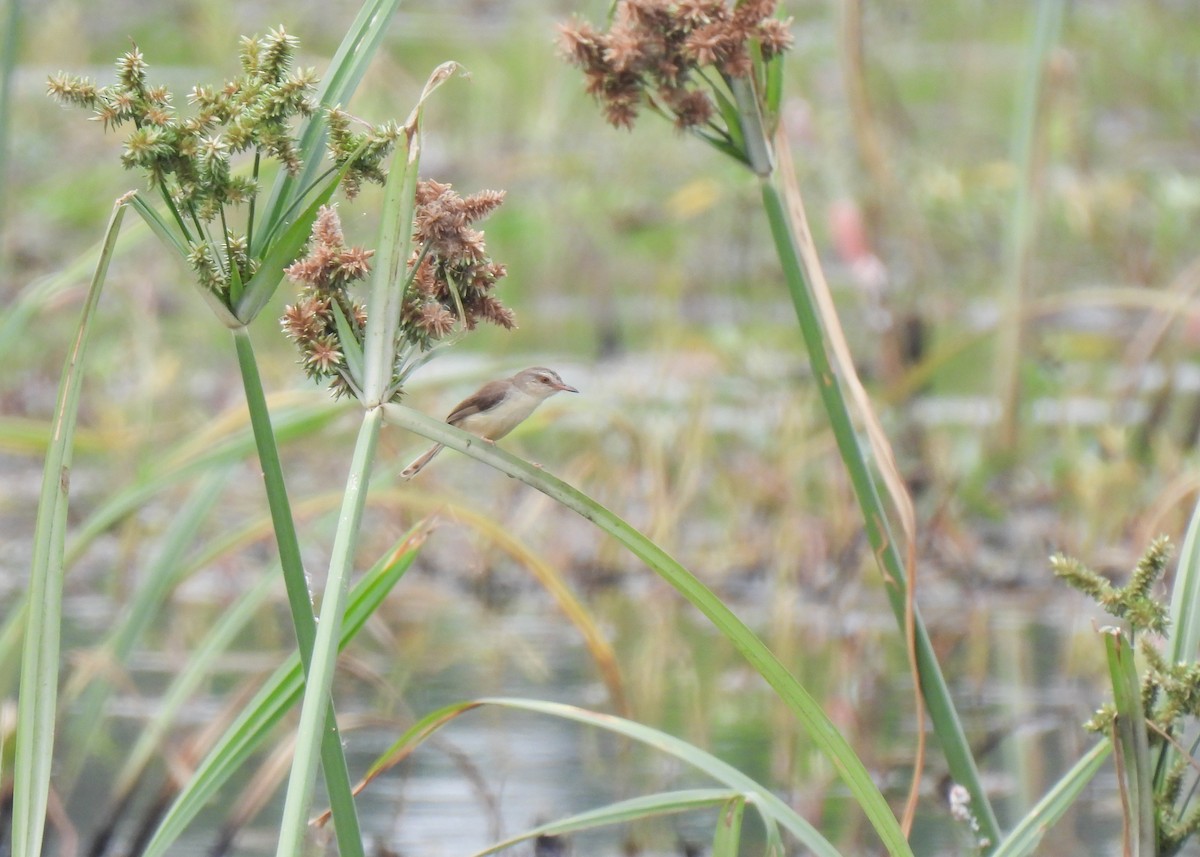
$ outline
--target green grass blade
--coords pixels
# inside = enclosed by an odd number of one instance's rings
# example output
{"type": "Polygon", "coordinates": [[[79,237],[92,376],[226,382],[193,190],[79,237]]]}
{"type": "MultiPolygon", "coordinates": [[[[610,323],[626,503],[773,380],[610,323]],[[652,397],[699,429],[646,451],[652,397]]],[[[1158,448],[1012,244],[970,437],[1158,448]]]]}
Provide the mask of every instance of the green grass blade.
{"type": "Polygon", "coordinates": [[[22,599],[8,610],[3,624],[0,628],[0,697],[9,698],[15,695],[19,676],[20,656],[19,654],[24,632],[27,606],[27,602],[22,599]]]}
{"type": "Polygon", "coordinates": [[[473,854],[472,857],[485,857],[539,836],[558,836],[670,814],[722,806],[731,801],[740,800],[744,807],[745,797],[725,789],[692,789],[660,793],[617,802],[536,827],[473,854]]]}
{"type": "Polygon", "coordinates": [[[364,358],[362,349],[349,322],[338,303],[334,301],[331,306],[339,336],[341,350],[346,362],[347,370],[356,388],[362,389],[364,373],[364,358]]]}
{"type": "Polygon", "coordinates": [[[318,751],[325,735],[330,693],[338,653],[348,588],[375,451],[383,416],[378,407],[365,412],[352,459],[332,549],[315,642],[313,646],[296,740],[296,746],[280,827],[280,837],[277,848],[277,857],[292,857],[302,852],[308,827],[307,820],[318,763],[318,751]]]}
{"type": "Polygon", "coordinates": [[[429,714],[409,728],[369,769],[365,777],[368,781],[405,758],[426,739],[464,713],[488,705],[540,714],[577,722],[625,737],[675,757],[745,797],[770,824],[768,829],[777,824],[787,830],[818,857],[839,857],[839,853],[812,825],[772,792],[735,768],[702,749],[661,731],[630,720],[559,703],[513,698],[486,698],[450,705],[429,714]]]}
{"type": "MultiPolygon", "coordinates": [[[[888,598],[901,629],[906,622],[907,574],[874,477],[855,429],[846,400],[828,354],[820,315],[781,194],[770,182],[761,183],[764,206],[788,288],[792,298],[813,373],[840,452],[862,512],[866,534],[881,568],[888,598]]],[[[914,607],[914,641],[923,697],[953,779],[971,792],[972,807],[981,826],[981,837],[994,843],[1000,840],[999,825],[985,791],[971,750],[919,610],[914,607]]]]}
{"type": "Polygon", "coordinates": [[[363,382],[364,403],[368,406],[382,402],[392,384],[396,355],[396,345],[404,296],[403,284],[407,281],[409,260],[412,253],[412,229],[421,147],[421,119],[425,101],[460,68],[456,63],[446,62],[437,67],[431,74],[405,125],[405,146],[397,146],[390,166],[368,303],[372,309],[368,317],[364,348],[366,364],[363,382]]]}
{"type": "Polygon", "coordinates": [[[778,55],[765,63],[765,90],[763,102],[766,114],[764,118],[768,128],[774,128],[778,123],[781,110],[783,83],[783,55],[778,55]]]}
{"type": "MultiPolygon", "coordinates": [[[[1180,550],[1180,554],[1173,582],[1170,610],[1170,632],[1164,657],[1168,663],[1194,663],[1200,650],[1200,500],[1195,507],[1180,550]]],[[[1178,752],[1171,742],[1163,742],[1155,768],[1156,786],[1160,784],[1178,757],[1178,752]]]]}
{"type": "Polygon", "coordinates": [[[143,772],[161,746],[164,738],[175,725],[179,712],[214,668],[219,657],[226,653],[235,642],[239,633],[250,624],[266,602],[276,583],[275,569],[270,569],[254,586],[238,598],[230,608],[220,613],[215,625],[190,655],[187,662],[174,678],[157,705],[153,718],[141,726],[137,740],[114,780],[112,791],[117,796],[123,795],[135,787],[143,772]]]}
{"type": "Polygon", "coordinates": [[[1036,154],[1036,146],[1039,118],[1044,112],[1043,86],[1044,70],[1052,50],[1059,40],[1065,14],[1066,0],[1038,0],[1036,21],[1030,39],[1028,65],[1018,100],[1011,155],[1018,175],[1008,225],[1006,262],[1004,276],[1007,293],[1000,297],[1003,308],[1000,327],[997,332],[995,356],[997,394],[1002,409],[997,439],[998,451],[1012,453],[1018,438],[1021,358],[1025,339],[1024,324],[1032,246],[1035,239],[1037,200],[1035,192],[1036,172],[1044,168],[1036,154]]]}
{"type": "Polygon", "coordinates": [[[722,805],[716,826],[711,851],[711,857],[737,857],[740,850],[740,844],[742,824],[747,798],[743,795],[737,794],[729,797],[722,805]]]}
{"type": "MultiPolygon", "coordinates": [[[[6,25],[0,49],[0,200],[9,198],[7,184],[9,176],[8,156],[9,152],[9,133],[10,119],[15,113],[12,103],[13,80],[18,57],[23,18],[21,0],[7,0],[5,16],[6,25]]],[[[0,271],[7,272],[7,265],[0,258],[0,271]]],[[[0,228],[6,213],[0,205],[0,228]]]]}
{"type": "Polygon", "coordinates": [[[1026,815],[992,853],[992,857],[1024,857],[1034,852],[1046,832],[1054,826],[1071,807],[1103,766],[1112,750],[1112,743],[1105,738],[1083,756],[1026,815]]]}
{"type": "Polygon", "coordinates": [[[130,204],[141,217],[154,235],[170,250],[181,259],[186,259],[190,251],[186,241],[181,237],[178,230],[173,224],[162,217],[158,210],[149,204],[141,194],[135,193],[131,199],[130,204]]]}
{"type": "MultiPolygon", "coordinates": [[[[339,47],[317,93],[317,102],[326,107],[348,104],[381,43],[388,24],[399,5],[399,0],[366,0],[339,47]]],[[[310,187],[327,164],[322,162],[326,134],[324,116],[316,115],[308,121],[301,136],[299,149],[302,165],[299,175],[294,178],[283,171],[277,180],[263,212],[261,231],[264,238],[255,237],[255,246],[269,246],[290,208],[303,189],[310,187]]],[[[239,311],[239,317],[247,317],[239,311]]]]}
{"type": "Polygon", "coordinates": [[[1154,790],[1148,738],[1139,677],[1136,668],[1133,649],[1127,636],[1120,629],[1110,628],[1103,632],[1117,715],[1115,723],[1119,770],[1123,772],[1123,787],[1127,800],[1123,802],[1126,813],[1126,854],[1132,857],[1153,857],[1156,853],[1156,837],[1154,803],[1154,790]]]}
{"type": "Polygon", "coordinates": [[[1181,547],[1179,560],[1172,586],[1172,598],[1170,608],[1170,634],[1168,642],[1169,650],[1163,654],[1169,663],[1194,662],[1200,647],[1200,500],[1195,507],[1181,547]]]}
{"type": "MultiPolygon", "coordinates": [[[[304,688],[303,671],[298,654],[293,654],[273,675],[209,753],[164,816],[144,852],[144,857],[165,857],[178,838],[204,807],[250,757],[269,732],[300,699],[304,688]]],[[[351,593],[340,637],[341,649],[350,643],[412,564],[424,538],[424,521],[411,530],[364,575],[351,593]]]]}
{"type": "Polygon", "coordinates": [[[372,274],[368,304],[373,309],[368,316],[364,347],[366,366],[362,382],[365,404],[380,403],[391,383],[396,359],[396,339],[408,263],[411,250],[411,237],[420,152],[419,124],[415,124],[405,146],[397,146],[391,163],[372,274]]]}
{"type": "MultiPolygon", "coordinates": [[[[222,433],[205,433],[185,439],[174,452],[166,455],[160,468],[139,476],[134,483],[116,492],[93,511],[77,529],[67,550],[66,563],[69,567],[102,534],[164,490],[192,479],[215,467],[242,461],[255,450],[255,440],[245,425],[238,425],[236,430],[222,433]]],[[[326,402],[315,402],[287,409],[281,416],[277,411],[275,418],[276,440],[283,441],[313,435],[329,425],[341,413],[339,409],[326,402]]]]}
{"type": "MultiPolygon", "coordinates": [[[[297,535],[268,406],[248,332],[244,327],[234,331],[234,339],[252,428],[262,472],[292,618],[301,659],[306,675],[310,673],[319,635],[316,626],[297,535]]],[[[363,852],[362,838],[352,796],[350,779],[332,701],[325,690],[329,728],[321,732],[320,745],[326,783],[335,815],[335,830],[343,857],[359,857],[363,852]]]]}
{"type": "Polygon", "coordinates": [[[41,854],[54,745],[60,642],[65,540],[72,447],[91,327],[128,200],[122,197],[114,207],[81,316],[73,347],[63,368],[54,418],[53,441],[47,453],[34,536],[34,549],[28,596],[32,609],[27,612],[19,694],[12,818],[12,854],[16,857],[37,857],[41,854]]]}
{"type": "MultiPolygon", "coordinates": [[[[133,595],[132,600],[103,641],[102,648],[111,664],[124,665],[143,633],[159,615],[171,592],[191,569],[184,562],[185,554],[226,486],[230,473],[227,467],[208,473],[197,483],[190,496],[178,509],[160,543],[156,556],[146,569],[144,580],[133,595]]],[[[67,785],[61,790],[68,794],[75,783],[94,741],[100,732],[95,725],[100,722],[112,687],[105,674],[99,672],[88,684],[81,697],[72,707],[71,723],[67,729],[68,754],[60,778],[67,785]]]]}
{"type": "Polygon", "coordinates": [[[747,77],[733,77],[730,83],[737,111],[737,120],[745,142],[745,153],[750,169],[761,177],[768,177],[774,169],[774,161],[758,100],[755,95],[752,81],[747,77]]]}
{"type": "Polygon", "coordinates": [[[747,151],[744,130],[741,123],[738,107],[720,86],[714,84],[708,88],[715,102],[722,119],[725,128],[730,136],[730,140],[726,142],[715,137],[705,137],[708,141],[736,160],[751,167],[747,151]]]}
{"type": "Polygon", "coordinates": [[[615,537],[702,612],[783,699],[833,765],[890,852],[894,854],[911,854],[896,818],[858,757],[811,695],[799,683],[766,645],[714,594],[664,550],[605,507],[545,471],[467,433],[399,404],[384,404],[383,409],[389,423],[407,429],[485,463],[534,487],[615,537]]]}

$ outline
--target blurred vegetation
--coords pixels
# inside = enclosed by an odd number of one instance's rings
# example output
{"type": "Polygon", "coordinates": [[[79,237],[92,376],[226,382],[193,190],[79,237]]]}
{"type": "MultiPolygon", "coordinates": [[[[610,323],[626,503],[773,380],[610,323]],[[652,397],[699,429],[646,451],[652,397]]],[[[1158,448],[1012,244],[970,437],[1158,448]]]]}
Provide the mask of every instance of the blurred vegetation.
{"type": "MultiPolygon", "coordinates": [[[[1073,4],[1046,68],[1034,150],[1034,207],[1018,450],[1001,458],[990,455],[993,342],[1017,169],[1012,160],[1016,108],[1035,14],[1032,4],[885,2],[863,9],[860,64],[844,6],[790,3],[797,45],[787,62],[786,120],[816,237],[858,362],[899,454],[919,508],[920,602],[979,744],[994,744],[1000,806],[1026,807],[1084,746],[1076,727],[1095,706],[1102,669],[1084,600],[1055,588],[1046,557],[1061,549],[1105,573],[1132,565],[1154,533],[1180,538],[1197,484],[1195,445],[1200,419],[1193,296],[1200,288],[1200,129],[1196,99],[1200,38],[1191,2],[1073,4]]],[[[752,185],[741,171],[659,122],[618,133],[604,125],[575,72],[555,58],[555,23],[577,12],[600,20],[607,3],[407,3],[350,110],[365,117],[405,112],[435,64],[454,58],[472,75],[448,84],[428,108],[423,172],[460,190],[506,189],[507,203],[485,224],[491,253],[511,271],[500,291],[521,325],[512,337],[482,330],[412,384],[410,402],[439,415],[481,381],[536,362],[552,365],[585,396],[551,404],[508,442],[618,510],[731,600],[813,690],[899,802],[911,740],[905,662],[871,565],[855,507],[817,403],[752,185]]],[[[46,76],[63,69],[109,79],[111,60],[136,42],[167,83],[223,79],[236,37],[284,23],[305,45],[301,63],[323,69],[357,3],[53,3],[23,6],[6,125],[0,219],[0,316],[95,245],[113,199],[140,181],[118,167],[119,140],[44,97],[46,76]]],[[[795,785],[794,801],[836,819],[824,789],[832,775],[721,644],[621,550],[520,486],[446,455],[421,478],[433,498],[382,500],[368,511],[364,551],[374,555],[441,499],[495,518],[578,587],[611,634],[636,717],[738,759],[753,777],[795,785]]],[[[158,244],[126,235],[102,305],[81,415],[71,514],[83,523],[115,489],[149,478],[151,458],[211,443],[221,427],[245,421],[224,337],[158,244]]],[[[450,512],[340,681],[402,718],[473,691],[600,681],[592,669],[551,653],[580,645],[521,568],[450,512]]],[[[10,604],[23,587],[48,414],[87,273],[52,291],[19,335],[0,342],[0,597],[10,604]]],[[[186,489],[179,487],[108,524],[71,571],[66,639],[79,670],[150,559],[186,489]]],[[[179,587],[161,621],[147,633],[131,700],[155,693],[174,653],[187,652],[263,557],[237,554],[179,587]]],[[[298,499],[316,499],[342,475],[323,450],[350,448],[350,422],[334,417],[283,446],[289,482],[298,499]]],[[[331,409],[295,368],[293,351],[274,328],[287,287],[253,330],[268,388],[298,408],[331,409]]],[[[259,475],[248,465],[236,473],[207,536],[215,538],[261,508],[259,475]]],[[[962,843],[931,785],[918,833],[949,852],[962,843]]],[[[378,189],[341,211],[350,243],[369,243],[377,233],[378,189]]],[[[246,652],[291,645],[281,599],[274,619],[245,630],[246,652]]],[[[1117,796],[1103,793],[1075,825],[1112,830],[1117,796]]],[[[388,431],[383,450],[398,471],[420,442],[388,431]]],[[[310,519],[316,570],[333,520],[327,508],[310,519]]],[[[232,662],[211,688],[226,691],[254,667],[232,662]]],[[[101,738],[116,751],[129,724],[116,717],[101,738]]],[[[1070,826],[1054,833],[1064,854],[1080,847],[1070,826]]]]}

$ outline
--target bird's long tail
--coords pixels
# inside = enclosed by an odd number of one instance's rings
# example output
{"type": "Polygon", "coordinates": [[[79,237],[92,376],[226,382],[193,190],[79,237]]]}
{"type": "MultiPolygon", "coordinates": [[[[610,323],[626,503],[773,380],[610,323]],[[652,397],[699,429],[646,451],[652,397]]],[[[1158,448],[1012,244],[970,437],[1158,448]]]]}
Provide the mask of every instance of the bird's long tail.
{"type": "Polygon", "coordinates": [[[400,475],[402,479],[411,479],[435,457],[440,452],[443,447],[441,444],[434,444],[431,448],[413,461],[402,471],[400,475]]]}

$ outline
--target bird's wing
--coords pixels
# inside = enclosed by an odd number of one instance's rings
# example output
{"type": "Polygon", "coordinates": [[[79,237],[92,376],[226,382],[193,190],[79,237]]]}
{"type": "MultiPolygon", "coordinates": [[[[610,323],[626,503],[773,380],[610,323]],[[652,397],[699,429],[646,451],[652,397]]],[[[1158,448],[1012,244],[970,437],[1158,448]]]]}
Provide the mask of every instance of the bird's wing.
{"type": "Polygon", "coordinates": [[[464,419],[475,414],[495,408],[504,398],[510,386],[507,381],[494,381],[486,384],[472,396],[457,405],[445,420],[454,426],[464,419]]]}

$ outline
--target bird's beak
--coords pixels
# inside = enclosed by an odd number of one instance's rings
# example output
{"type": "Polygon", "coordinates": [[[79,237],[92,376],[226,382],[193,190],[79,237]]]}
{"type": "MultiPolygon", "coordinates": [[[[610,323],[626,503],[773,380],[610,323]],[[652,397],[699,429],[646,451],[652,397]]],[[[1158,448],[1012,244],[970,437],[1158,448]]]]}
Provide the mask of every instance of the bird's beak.
{"type": "Polygon", "coordinates": [[[556,384],[555,386],[557,390],[562,391],[575,393],[579,393],[578,389],[572,386],[564,384],[556,384]]]}

